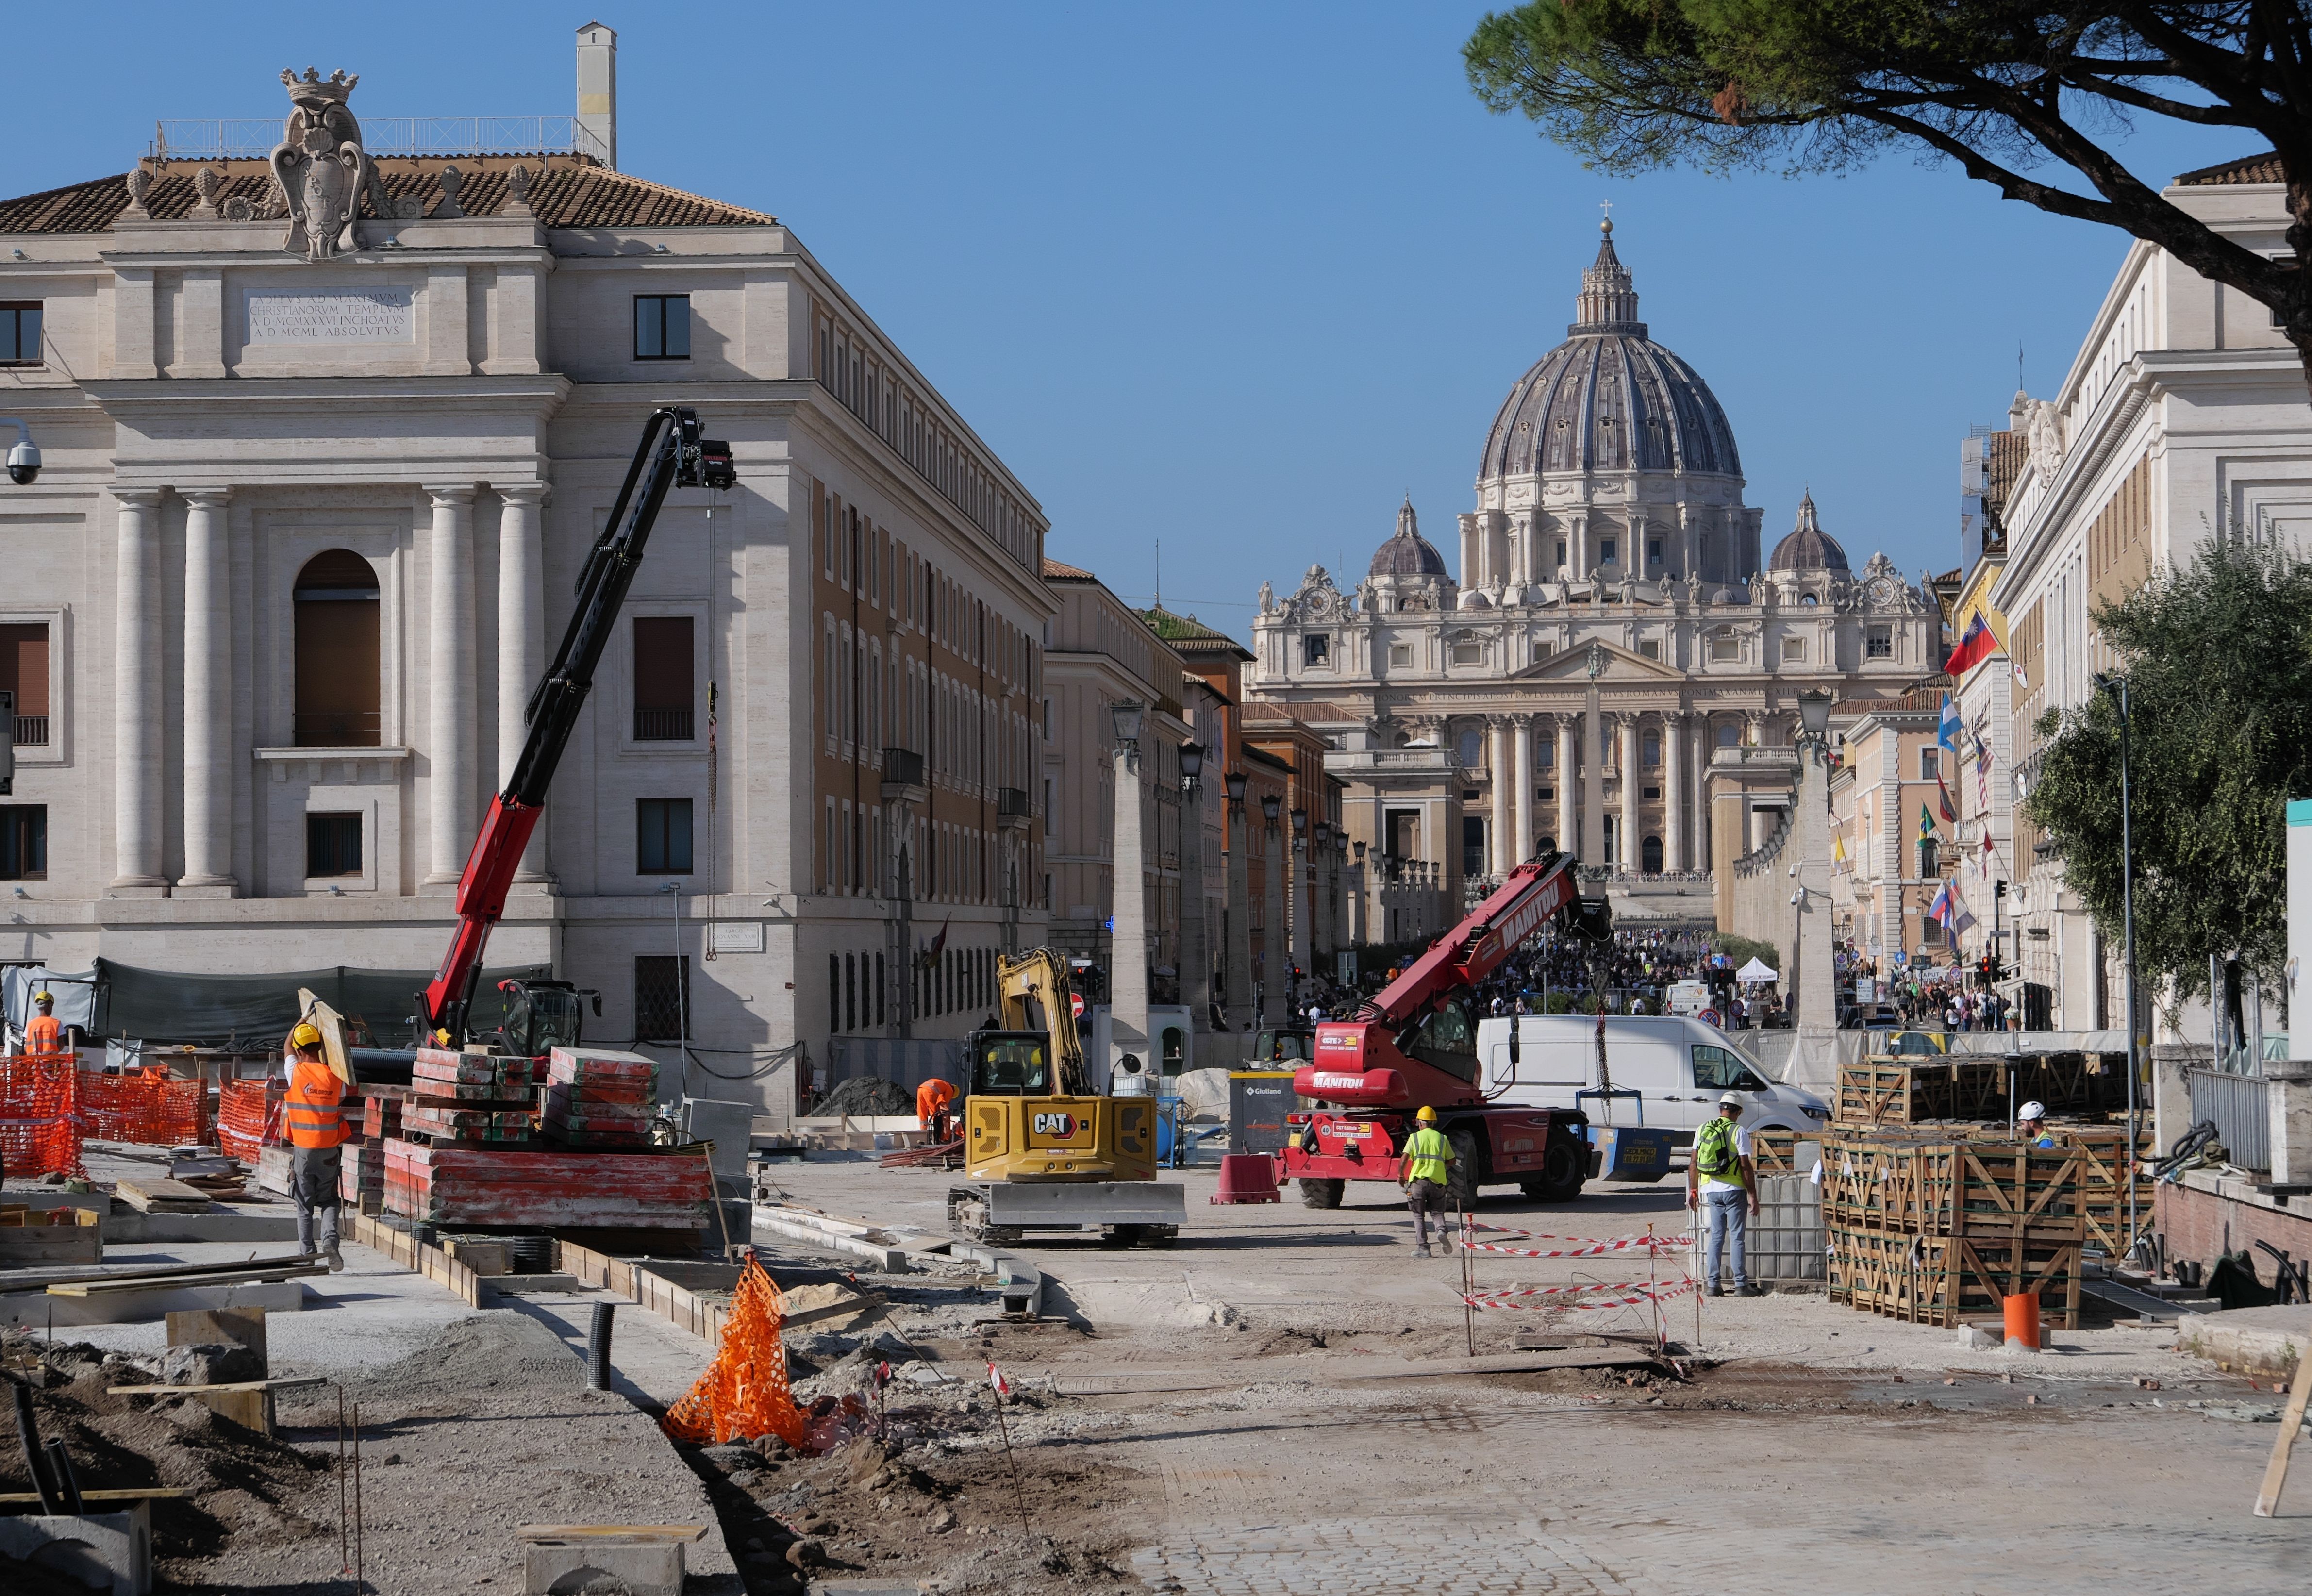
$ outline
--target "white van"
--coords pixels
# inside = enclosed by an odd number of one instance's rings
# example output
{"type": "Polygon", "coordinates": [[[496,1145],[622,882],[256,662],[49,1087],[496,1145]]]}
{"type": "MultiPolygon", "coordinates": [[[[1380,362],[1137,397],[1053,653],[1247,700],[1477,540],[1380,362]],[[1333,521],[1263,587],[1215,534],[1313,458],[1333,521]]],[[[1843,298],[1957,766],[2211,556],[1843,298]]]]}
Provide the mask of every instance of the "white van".
{"type": "Polygon", "coordinates": [[[1676,1016],[1697,1016],[1714,1005],[1712,991],[1706,983],[1696,980],[1683,980],[1674,984],[1667,992],[1663,1012],[1676,1016]]]}
{"type": "Polygon", "coordinates": [[[1815,1132],[1826,1127],[1832,1112],[1825,1100],[1796,1087],[1768,1083],[1762,1070],[1717,1028],[1688,1016],[1609,1016],[1606,1017],[1606,1070],[1616,1092],[1635,1090],[1638,1097],[1587,1095],[1599,1087],[1596,1016],[1575,1015],[1502,1017],[1480,1021],[1476,1045],[1487,1094],[1504,1105],[1581,1109],[1594,1124],[1640,1125],[1679,1131],[1681,1144],[1716,1111],[1720,1095],[1731,1090],[1750,1100],[1741,1119],[1746,1128],[1815,1132]],[[1518,1063],[1511,1063],[1511,1026],[1518,1025],[1518,1063]]]}

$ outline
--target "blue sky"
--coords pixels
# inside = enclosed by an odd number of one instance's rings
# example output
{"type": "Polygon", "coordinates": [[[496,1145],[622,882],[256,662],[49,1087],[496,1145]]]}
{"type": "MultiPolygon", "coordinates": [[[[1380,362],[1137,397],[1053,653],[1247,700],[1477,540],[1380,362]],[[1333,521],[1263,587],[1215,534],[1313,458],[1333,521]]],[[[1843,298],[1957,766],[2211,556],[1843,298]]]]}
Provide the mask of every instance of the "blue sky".
{"type": "MultiPolygon", "coordinates": [[[[1289,589],[1310,562],[1360,572],[1407,491],[1448,559],[1492,413],[1520,373],[1563,338],[1581,268],[1594,254],[1603,198],[1655,336],[1697,367],[1729,412],[1771,547],[1810,484],[1826,525],[1857,561],[1883,547],[1908,574],[1956,564],[1957,443],[1972,422],[2002,421],[2023,346],[2025,385],[2041,394],[2057,385],[2126,245],[2121,234],[2008,204],[1954,171],[1894,159],[1845,180],[1602,178],[1468,93],[1458,51],[1483,5],[658,4],[619,10],[401,1],[390,7],[26,6],[11,18],[11,91],[0,102],[5,191],[21,194],[127,168],[162,117],[279,115],[283,66],[358,71],[357,114],[565,114],[572,107],[574,31],[595,14],[619,31],[621,167],[644,177],[779,214],[1010,464],[1052,517],[1050,550],[1143,601],[1161,575],[1165,602],[1242,636],[1261,580],[1289,589]],[[106,84],[28,64],[83,62],[100,18],[106,84]]],[[[2148,127],[2128,149],[2137,171],[2162,177],[2248,150],[2237,135],[2148,127]]]]}

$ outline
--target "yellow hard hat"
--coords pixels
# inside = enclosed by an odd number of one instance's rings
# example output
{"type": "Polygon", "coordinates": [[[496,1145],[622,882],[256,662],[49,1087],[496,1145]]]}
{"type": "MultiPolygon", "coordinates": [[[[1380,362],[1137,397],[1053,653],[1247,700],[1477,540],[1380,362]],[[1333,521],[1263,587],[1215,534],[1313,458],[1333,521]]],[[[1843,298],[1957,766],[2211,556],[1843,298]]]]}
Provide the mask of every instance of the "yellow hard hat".
{"type": "Polygon", "coordinates": [[[290,1039],[293,1046],[300,1049],[316,1047],[321,1044],[321,1034],[317,1028],[309,1022],[300,1022],[292,1031],[290,1039]]]}
{"type": "Polygon", "coordinates": [[[35,995],[34,999],[35,1003],[48,1003],[51,1004],[55,1001],[52,994],[46,990],[42,990],[35,995]]]}
{"type": "Polygon", "coordinates": [[[1433,1124],[1438,1117],[1433,1106],[1424,1105],[1416,1112],[1416,1118],[1420,1123],[1433,1124]]]}

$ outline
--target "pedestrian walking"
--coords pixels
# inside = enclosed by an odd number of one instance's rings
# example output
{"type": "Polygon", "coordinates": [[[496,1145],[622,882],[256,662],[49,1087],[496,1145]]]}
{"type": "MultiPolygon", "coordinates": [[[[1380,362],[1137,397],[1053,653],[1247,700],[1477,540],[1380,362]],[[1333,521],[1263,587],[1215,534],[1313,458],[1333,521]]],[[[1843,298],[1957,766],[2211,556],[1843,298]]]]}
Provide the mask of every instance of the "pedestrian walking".
{"type": "Polygon", "coordinates": [[[1414,1257],[1426,1258],[1432,1256],[1429,1238],[1429,1215],[1437,1214],[1440,1242],[1445,1240],[1446,1196],[1450,1165],[1455,1160],[1450,1143],[1437,1127],[1437,1113],[1432,1106],[1423,1105],[1416,1113],[1417,1127],[1404,1147],[1400,1172],[1400,1185],[1406,1191],[1416,1230],[1414,1257]]]}
{"type": "Polygon", "coordinates": [[[1719,1099],[1719,1115],[1697,1132],[1690,1162],[1687,1206],[1706,1226],[1704,1289],[1708,1295],[1721,1296],[1721,1254],[1730,1250],[1736,1295],[1747,1298],[1763,1294],[1748,1279],[1745,1252],[1747,1222],[1758,1209],[1750,1132],[1738,1123],[1744,1104],[1741,1097],[1729,1091],[1719,1099]]]}
{"type": "Polygon", "coordinates": [[[285,1125],[292,1145],[292,1195],[301,1254],[323,1257],[333,1272],[344,1269],[338,1238],[342,1144],[352,1137],[342,1109],[346,1085],[326,1060],[320,1031],[311,1023],[301,1020],[291,1032],[292,1056],[284,1107],[285,1125]]]}

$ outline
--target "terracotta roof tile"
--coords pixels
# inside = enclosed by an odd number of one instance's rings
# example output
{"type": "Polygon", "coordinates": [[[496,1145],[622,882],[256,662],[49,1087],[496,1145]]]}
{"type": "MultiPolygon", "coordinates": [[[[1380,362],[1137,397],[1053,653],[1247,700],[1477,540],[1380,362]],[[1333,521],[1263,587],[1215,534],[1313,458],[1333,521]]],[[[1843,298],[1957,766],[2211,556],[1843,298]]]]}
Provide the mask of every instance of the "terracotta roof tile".
{"type": "Polygon", "coordinates": [[[2265,153],[2241,158],[2180,174],[2175,180],[2178,186],[2238,186],[2283,183],[2287,180],[2280,155],[2275,151],[2265,153]]]}
{"type": "MultiPolygon", "coordinates": [[[[442,199],[438,174],[443,166],[457,165],[462,177],[458,206],[468,216],[502,215],[507,200],[507,174],[517,162],[530,166],[532,175],[528,204],[541,224],[551,230],[658,226],[775,226],[775,215],[722,203],[566,157],[486,157],[379,161],[378,171],[390,197],[418,198],[430,217],[442,199]]],[[[0,233],[97,233],[109,231],[128,203],[125,172],[0,202],[0,233]]],[[[264,162],[247,160],[202,162],[187,160],[159,162],[145,204],[155,220],[185,220],[197,202],[194,176],[203,164],[225,174],[217,196],[219,206],[234,197],[248,199],[261,216],[285,214],[268,169],[264,162]]]]}
{"type": "Polygon", "coordinates": [[[2028,456],[2027,434],[2019,429],[1991,433],[1984,496],[1986,505],[1994,510],[2003,508],[2028,456]]]}
{"type": "Polygon", "coordinates": [[[1097,577],[1088,571],[1064,564],[1047,556],[1043,558],[1043,576],[1047,580],[1082,581],[1099,581],[1097,577]]]}

